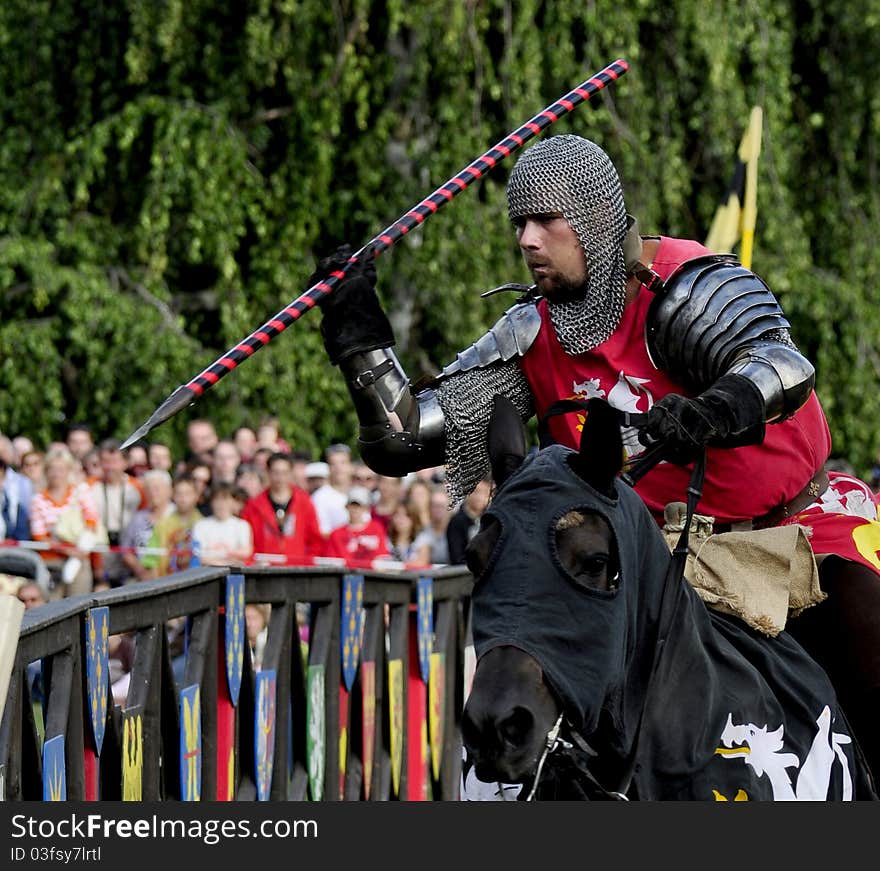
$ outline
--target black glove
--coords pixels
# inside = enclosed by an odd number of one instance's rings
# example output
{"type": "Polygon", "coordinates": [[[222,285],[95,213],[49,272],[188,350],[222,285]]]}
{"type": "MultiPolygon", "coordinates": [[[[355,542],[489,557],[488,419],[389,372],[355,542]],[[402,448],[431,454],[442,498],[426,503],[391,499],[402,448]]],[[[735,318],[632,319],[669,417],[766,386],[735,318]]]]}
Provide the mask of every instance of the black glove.
{"type": "Polygon", "coordinates": [[[647,446],[657,439],[666,442],[667,446],[664,457],[674,463],[684,465],[695,460],[706,445],[729,448],[762,443],[765,431],[765,411],[763,397],[755,384],[743,375],[730,374],[722,377],[709,389],[692,399],[676,394],[670,394],[662,398],[647,412],[645,424],[639,434],[639,440],[647,446]]]}
{"type": "MultiPolygon", "coordinates": [[[[321,334],[331,362],[335,365],[355,353],[393,346],[395,339],[390,323],[382,308],[375,290],[376,274],[374,256],[369,252],[364,252],[361,260],[350,267],[341,281],[317,303],[322,311],[321,334]]],[[[333,272],[343,268],[354,252],[349,244],[341,245],[332,255],[319,261],[317,268],[309,279],[308,288],[325,279],[333,272]]]]}

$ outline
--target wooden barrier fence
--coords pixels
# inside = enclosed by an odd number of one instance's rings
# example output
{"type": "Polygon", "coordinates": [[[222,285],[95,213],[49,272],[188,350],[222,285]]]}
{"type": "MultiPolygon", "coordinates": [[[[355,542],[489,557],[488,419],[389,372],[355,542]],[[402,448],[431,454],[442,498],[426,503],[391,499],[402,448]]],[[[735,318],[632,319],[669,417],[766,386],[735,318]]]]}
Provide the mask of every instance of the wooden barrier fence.
{"type": "Polygon", "coordinates": [[[0,730],[0,795],[6,800],[457,800],[461,768],[460,718],[472,664],[469,642],[471,576],[464,567],[443,567],[416,573],[285,567],[230,569],[204,567],[112,590],[46,604],[25,613],[0,730]],[[110,684],[110,638],[124,635],[134,639],[134,654],[123,704],[114,704],[110,684]],[[272,606],[260,668],[254,667],[245,627],[245,604],[272,606]],[[175,653],[174,626],[181,628],[182,650],[175,653]]]}

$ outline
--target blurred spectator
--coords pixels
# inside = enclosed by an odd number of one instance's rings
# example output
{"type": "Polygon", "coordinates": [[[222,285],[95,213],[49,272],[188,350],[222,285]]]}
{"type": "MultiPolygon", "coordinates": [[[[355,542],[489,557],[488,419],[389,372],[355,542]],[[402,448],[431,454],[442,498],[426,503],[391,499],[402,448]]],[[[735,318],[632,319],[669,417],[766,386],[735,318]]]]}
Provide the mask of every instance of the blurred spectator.
{"type": "Polygon", "coordinates": [[[22,435],[13,437],[11,441],[13,452],[13,460],[11,465],[19,471],[21,468],[21,461],[24,455],[29,452],[34,450],[34,445],[32,441],[29,437],[22,435]]]}
{"type": "Polygon", "coordinates": [[[198,499],[197,506],[202,515],[206,516],[210,514],[209,497],[209,490],[212,479],[212,468],[211,464],[196,460],[190,463],[185,464],[181,474],[187,475],[192,478],[196,485],[198,490],[198,499]]]}
{"type": "Polygon", "coordinates": [[[24,475],[31,481],[33,493],[39,492],[45,488],[45,479],[44,454],[38,450],[31,450],[22,455],[20,467],[20,472],[24,475]]]}
{"type": "Polygon", "coordinates": [[[171,498],[172,494],[172,480],[170,474],[163,470],[149,470],[143,475],[142,482],[146,499],[146,507],[138,511],[121,535],[120,544],[123,548],[132,549],[123,553],[122,558],[130,576],[139,581],[153,578],[158,575],[157,569],[147,567],[142,560],[145,554],[139,553],[140,549],[148,548],[154,527],[164,518],[171,514],[174,510],[171,498]]]}
{"type": "Polygon", "coordinates": [[[238,468],[236,475],[235,482],[236,486],[243,490],[247,498],[251,498],[257,495],[264,490],[267,485],[267,477],[265,471],[250,463],[242,463],[238,468]]]}
{"type": "Polygon", "coordinates": [[[81,463],[83,458],[95,445],[92,429],[90,425],[84,422],[77,422],[71,424],[67,429],[65,439],[65,444],[78,463],[81,463]]]}
{"type": "Polygon", "coordinates": [[[300,450],[290,452],[290,455],[292,464],[293,484],[301,489],[307,490],[307,478],[306,469],[311,463],[311,456],[308,452],[300,450]]]}
{"type": "Polygon", "coordinates": [[[391,477],[378,475],[372,511],[373,518],[388,529],[391,518],[398,506],[402,503],[403,479],[399,477],[391,477]]]}
{"type": "Polygon", "coordinates": [[[327,463],[323,462],[313,462],[306,465],[304,472],[306,480],[306,486],[305,488],[310,495],[327,483],[329,476],[329,467],[327,463]]]}
{"type": "Polygon", "coordinates": [[[316,509],[321,530],[324,535],[348,522],[347,500],[349,491],[352,485],[352,469],[351,450],[348,445],[337,443],[328,447],[324,453],[329,469],[328,481],[310,495],[316,509]]]}
{"type": "MultiPolygon", "coordinates": [[[[51,449],[46,456],[46,489],[34,496],[31,502],[31,535],[34,540],[43,541],[55,540],[75,545],[81,541],[84,533],[97,531],[101,520],[88,485],[76,479],[76,470],[81,467],[66,447],[51,449]]],[[[52,598],[60,598],[89,592],[92,587],[92,573],[89,555],[77,545],[64,550],[49,549],[41,552],[53,581],[52,598]],[[69,573],[65,575],[65,563],[69,573]]]]}
{"type": "MultiPolygon", "coordinates": [[[[141,481],[126,471],[126,457],[120,449],[120,442],[113,437],[100,441],[98,448],[102,476],[90,483],[90,489],[104,527],[107,531],[109,543],[112,547],[120,546],[123,531],[130,525],[137,511],[146,507],[147,501],[141,481]]],[[[105,579],[113,586],[120,586],[130,574],[120,553],[113,551],[93,560],[96,575],[105,579]]]]}
{"type": "Polygon", "coordinates": [[[376,498],[377,475],[361,460],[357,460],[352,463],[352,481],[354,486],[364,486],[370,493],[374,502],[376,498]]]}
{"type": "Polygon", "coordinates": [[[174,466],[171,451],[169,446],[161,442],[151,442],[148,447],[148,462],[150,468],[164,470],[171,473],[174,466]]]}
{"type": "Polygon", "coordinates": [[[281,437],[280,430],[280,424],[278,418],[273,415],[266,415],[261,420],[256,431],[257,444],[258,448],[267,448],[274,453],[281,452],[286,453],[290,453],[290,445],[281,437]]]}
{"type": "Polygon", "coordinates": [[[369,491],[364,487],[354,485],[349,492],[347,499],[348,522],[330,532],[327,540],[326,555],[332,557],[343,558],[353,566],[368,566],[375,558],[388,557],[390,553],[384,528],[370,517],[371,497],[369,491]]]}
{"type": "Polygon", "coordinates": [[[262,665],[263,655],[268,635],[268,626],[271,610],[271,604],[262,604],[248,603],[245,607],[246,632],[251,653],[254,670],[259,671],[262,665]]]}
{"type": "Polygon", "coordinates": [[[11,439],[0,431],[0,458],[3,458],[8,466],[14,466],[15,456],[15,450],[11,439]]]}
{"type": "MultiPolygon", "coordinates": [[[[445,490],[439,487],[429,494],[429,523],[418,535],[415,543],[417,552],[416,561],[422,564],[449,564],[449,553],[446,532],[450,519],[448,496],[445,490]]],[[[414,486],[419,482],[414,482],[410,487],[414,486]]]]}
{"type": "Polygon", "coordinates": [[[5,458],[0,455],[0,540],[7,539],[26,542],[31,536],[30,523],[30,507],[33,494],[31,480],[8,466],[5,458]]]}
{"type": "Polygon", "coordinates": [[[181,571],[190,567],[192,550],[192,531],[195,523],[203,517],[197,506],[199,490],[193,478],[185,474],[174,479],[172,487],[172,499],[174,510],[155,524],[148,544],[149,548],[161,548],[165,550],[165,554],[145,554],[141,559],[142,564],[148,569],[156,571],[157,576],[163,576],[170,572],[181,571]]]}
{"type": "Polygon", "coordinates": [[[491,494],[491,481],[485,479],[478,482],[461,504],[450,520],[447,529],[449,564],[465,564],[465,549],[469,541],[479,530],[481,516],[488,506],[491,494]]]}
{"type": "Polygon", "coordinates": [[[202,518],[195,523],[192,534],[194,545],[198,550],[200,561],[203,565],[224,566],[244,566],[253,556],[253,541],[252,530],[249,523],[236,515],[237,505],[236,489],[233,484],[221,480],[211,486],[210,506],[212,512],[210,516],[202,518]]]}
{"type": "Polygon", "coordinates": [[[114,705],[125,706],[131,671],[134,663],[135,645],[133,637],[129,634],[116,634],[108,636],[108,666],[112,697],[114,705]]]}
{"type": "Polygon", "coordinates": [[[143,477],[144,473],[150,468],[149,463],[147,448],[145,444],[141,442],[137,442],[129,447],[125,455],[126,459],[126,471],[131,475],[139,479],[143,477]]]}
{"type": "Polygon", "coordinates": [[[308,563],[314,557],[324,555],[324,539],[320,531],[316,511],[307,493],[292,484],[292,464],[288,455],[284,453],[274,453],[268,461],[268,486],[263,492],[247,501],[241,516],[250,523],[252,529],[254,554],[282,554],[289,563],[308,563]]]}
{"type": "Polygon", "coordinates": [[[102,477],[102,470],[99,451],[97,447],[93,447],[82,457],[81,464],[86,482],[90,484],[102,477]]]}
{"type": "Polygon", "coordinates": [[[404,483],[405,489],[404,500],[407,505],[413,509],[423,529],[431,524],[430,502],[433,486],[421,478],[412,478],[409,484],[404,483]]]}
{"type": "Polygon", "coordinates": [[[213,423],[205,419],[196,419],[189,421],[187,427],[187,462],[198,461],[210,463],[212,453],[218,442],[218,437],[213,423]]]}
{"type": "Polygon", "coordinates": [[[220,439],[213,451],[212,474],[211,480],[212,486],[221,483],[234,484],[238,468],[241,463],[241,454],[232,439],[220,439]]]}
{"type": "Polygon", "coordinates": [[[258,447],[255,451],[252,458],[252,463],[265,471],[267,468],[269,458],[274,452],[270,449],[266,447],[258,447]]]}
{"type": "Polygon", "coordinates": [[[418,479],[423,481],[430,485],[442,484],[445,480],[445,466],[436,466],[434,467],[429,467],[417,470],[411,473],[406,482],[410,484],[413,480],[418,479]]]}
{"type": "Polygon", "coordinates": [[[251,462],[254,453],[257,447],[257,438],[254,429],[245,425],[236,428],[233,434],[233,441],[240,454],[242,464],[251,462]]]}
{"type": "Polygon", "coordinates": [[[403,562],[414,562],[417,558],[416,538],[421,529],[418,524],[418,518],[407,506],[399,502],[389,519],[387,530],[387,536],[390,553],[393,559],[403,562]]]}
{"type": "Polygon", "coordinates": [[[872,470],[870,484],[871,488],[876,494],[880,495],[880,451],[878,451],[872,470]]]}
{"type": "MultiPolygon", "coordinates": [[[[28,664],[26,671],[26,676],[32,704],[42,705],[44,701],[44,689],[42,669],[42,660],[37,660],[28,664]]],[[[16,594],[18,599],[23,603],[26,611],[48,603],[48,597],[39,584],[34,581],[25,581],[18,589],[16,594]]]]}
{"type": "Polygon", "coordinates": [[[27,581],[18,588],[17,597],[25,605],[25,610],[29,610],[43,604],[46,604],[48,600],[45,593],[38,583],[34,581],[27,581]]]}

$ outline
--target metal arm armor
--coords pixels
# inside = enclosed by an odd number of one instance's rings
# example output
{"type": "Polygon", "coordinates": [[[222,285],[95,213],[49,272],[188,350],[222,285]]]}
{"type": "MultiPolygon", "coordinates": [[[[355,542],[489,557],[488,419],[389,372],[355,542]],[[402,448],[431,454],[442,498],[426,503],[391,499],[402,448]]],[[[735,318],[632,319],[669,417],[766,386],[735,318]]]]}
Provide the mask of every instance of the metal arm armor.
{"type": "Polygon", "coordinates": [[[417,469],[445,464],[445,418],[433,386],[451,375],[485,367],[523,355],[531,345],[540,330],[540,316],[533,302],[516,304],[506,311],[486,334],[464,351],[432,381],[432,387],[413,392],[410,381],[393,351],[389,348],[354,354],[340,363],[359,421],[359,448],[363,460],[378,474],[397,477],[417,469]]]}
{"type": "Polygon", "coordinates": [[[696,392],[704,391],[724,374],[735,373],[752,379],[764,397],[766,422],[789,417],[807,401],[814,384],[814,368],[791,343],[787,342],[789,324],[772,292],[761,279],[730,256],[707,255],[686,261],[666,280],[651,304],[646,319],[646,344],[653,363],[696,392]]]}
{"type": "Polygon", "coordinates": [[[746,349],[734,361],[729,371],[749,378],[758,388],[764,400],[765,412],[765,422],[783,420],[794,414],[808,399],[815,383],[815,369],[797,349],[779,342],[761,341],[746,349]]]}
{"type": "Polygon", "coordinates": [[[386,348],[354,354],[339,363],[352,399],[359,422],[359,447],[362,459],[375,473],[398,478],[417,469],[443,464],[444,448],[443,416],[433,390],[425,390],[414,395],[410,388],[410,382],[392,349],[386,348]]]}
{"type": "Polygon", "coordinates": [[[518,356],[523,356],[532,344],[540,331],[541,319],[536,306],[536,301],[533,297],[530,301],[518,303],[507,309],[491,329],[472,345],[458,354],[455,360],[444,368],[437,379],[442,380],[454,374],[488,366],[498,362],[506,362],[518,356]]]}

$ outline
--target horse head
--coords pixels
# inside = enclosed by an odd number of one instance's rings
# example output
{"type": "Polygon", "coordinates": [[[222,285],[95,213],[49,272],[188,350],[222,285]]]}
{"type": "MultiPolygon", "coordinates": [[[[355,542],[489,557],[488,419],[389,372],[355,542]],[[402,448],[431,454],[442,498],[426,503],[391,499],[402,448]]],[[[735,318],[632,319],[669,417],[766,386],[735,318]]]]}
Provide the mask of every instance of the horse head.
{"type": "Polygon", "coordinates": [[[635,652],[639,577],[644,571],[636,559],[652,558],[664,572],[670,555],[657,529],[638,497],[617,479],[624,457],[617,412],[601,399],[589,401],[579,452],[555,444],[527,457],[525,430],[515,407],[496,396],[489,429],[489,453],[497,490],[467,551],[467,563],[474,576],[473,607],[474,639],[478,662],[462,721],[462,738],[479,780],[528,783],[533,777],[551,731],[561,715],[581,734],[589,736],[596,730],[603,709],[617,722],[625,719],[624,689],[635,652]],[[638,558],[630,542],[635,530],[651,528],[649,553],[638,558]]]}

